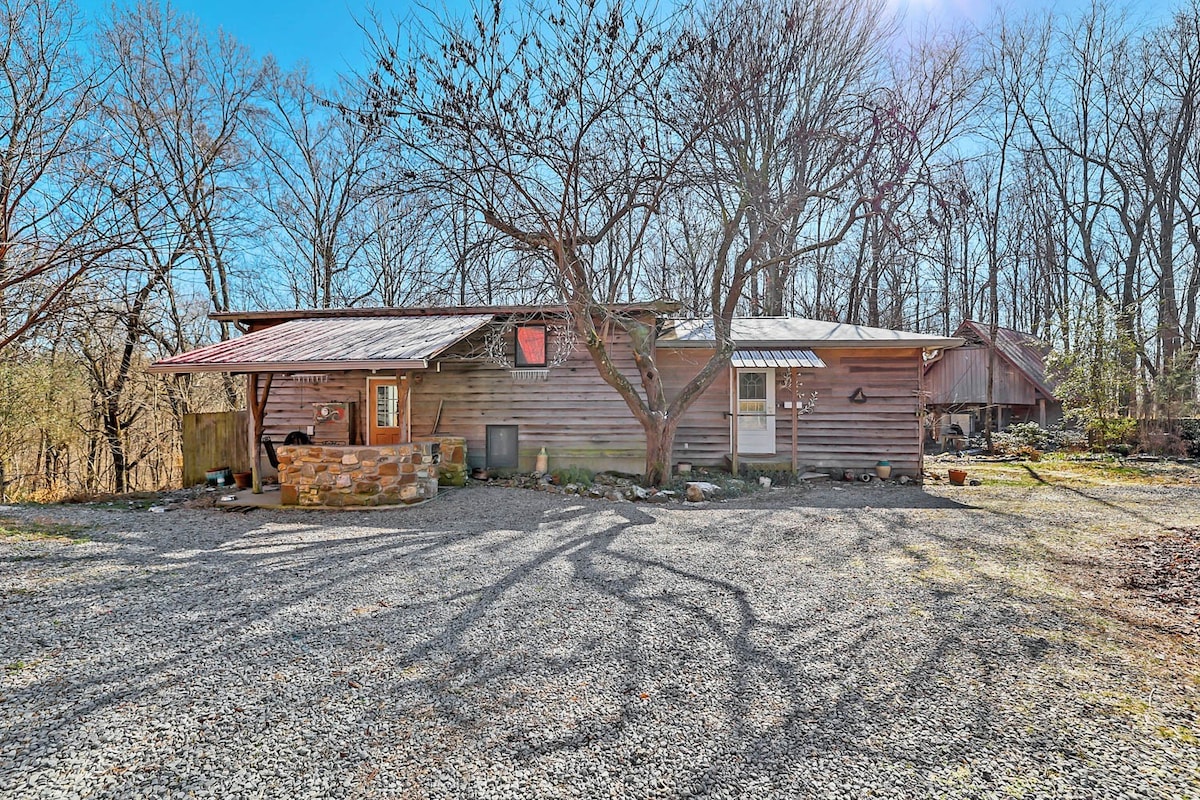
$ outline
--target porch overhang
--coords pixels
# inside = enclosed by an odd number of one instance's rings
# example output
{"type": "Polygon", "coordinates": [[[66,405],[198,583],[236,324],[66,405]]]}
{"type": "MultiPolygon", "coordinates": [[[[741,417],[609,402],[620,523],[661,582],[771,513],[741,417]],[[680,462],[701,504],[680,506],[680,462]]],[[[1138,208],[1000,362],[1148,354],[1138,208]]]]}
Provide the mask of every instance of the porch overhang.
{"type": "Polygon", "coordinates": [[[350,370],[398,370],[425,369],[436,357],[488,324],[495,318],[493,314],[409,317],[341,317],[292,320],[156,362],[147,369],[154,373],[197,373],[202,372],[261,373],[320,372],[350,370]]]}
{"type": "Polygon", "coordinates": [[[822,368],[826,366],[822,359],[811,350],[797,349],[779,349],[777,350],[738,350],[733,353],[731,359],[731,366],[738,369],[755,368],[797,368],[801,369],[816,368],[822,368]]]}

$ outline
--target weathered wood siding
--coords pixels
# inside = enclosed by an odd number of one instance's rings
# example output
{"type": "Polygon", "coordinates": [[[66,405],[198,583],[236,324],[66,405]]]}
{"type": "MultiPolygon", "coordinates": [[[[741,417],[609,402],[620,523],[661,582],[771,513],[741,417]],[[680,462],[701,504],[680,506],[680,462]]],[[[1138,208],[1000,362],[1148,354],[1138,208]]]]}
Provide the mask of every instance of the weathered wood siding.
{"type": "MultiPolygon", "coordinates": [[[[930,365],[924,377],[930,405],[981,404],[986,402],[988,347],[965,346],[947,350],[939,360],[930,365]]],[[[1000,405],[1034,405],[1037,401],[1036,388],[1026,377],[1002,356],[997,354],[994,377],[993,402],[1000,405]]]]}
{"type": "MultiPolygon", "coordinates": [[[[702,465],[721,465],[730,450],[730,439],[731,377],[728,369],[723,369],[704,393],[698,397],[684,414],[678,427],[675,442],[674,461],[688,461],[702,465]]],[[[697,348],[659,348],[655,355],[670,401],[694,378],[713,355],[713,350],[697,348]]]]}
{"type": "MultiPolygon", "coordinates": [[[[895,472],[917,474],[921,467],[922,426],[920,389],[921,385],[922,353],[920,349],[850,348],[815,350],[826,364],[825,368],[802,372],[801,393],[819,392],[814,412],[798,419],[799,464],[825,469],[869,470],[880,460],[889,460],[895,472]],[[864,403],[851,402],[849,398],[859,387],[868,400],[864,403]]],[[[779,453],[790,453],[790,411],[781,409],[776,431],[779,453]]]]}
{"type": "Polygon", "coordinates": [[[247,435],[249,416],[245,410],[209,413],[196,413],[184,415],[182,428],[183,486],[192,486],[205,481],[206,471],[226,465],[236,472],[250,471],[250,459],[247,435]]]}
{"type": "MultiPolygon", "coordinates": [[[[869,469],[880,459],[889,460],[896,471],[914,474],[920,469],[921,451],[920,387],[921,351],[917,349],[833,348],[814,350],[826,364],[826,368],[799,371],[801,399],[816,391],[819,396],[814,412],[798,417],[798,457],[800,468],[811,467],[824,470],[869,469]],[[849,396],[860,387],[868,400],[865,404],[850,402],[849,396]]],[[[684,415],[676,441],[675,460],[687,459],[699,464],[720,465],[730,451],[730,379],[727,371],[684,415]]],[[[703,365],[712,351],[694,348],[658,349],[658,360],[665,380],[678,391],[703,365]]],[[[791,410],[781,406],[791,399],[791,392],[776,385],[776,442],[779,461],[790,461],[792,443],[791,410]]],[[[782,370],[777,370],[777,384],[782,378],[782,370]]]]}
{"type": "Polygon", "coordinates": [[[346,432],[323,431],[321,426],[316,426],[313,438],[318,444],[328,439],[330,444],[361,444],[365,421],[366,378],[374,374],[367,371],[329,372],[324,383],[313,383],[288,375],[275,375],[268,399],[263,432],[279,445],[290,432],[298,430],[307,432],[310,426],[314,426],[314,402],[355,402],[357,441],[347,441],[346,432]]]}
{"type": "MultiPolygon", "coordinates": [[[[616,469],[639,473],[644,470],[645,442],[643,430],[620,395],[602,380],[586,349],[578,343],[566,363],[550,369],[548,381],[515,381],[508,369],[483,360],[456,360],[453,356],[440,361],[440,371],[432,368],[419,374],[413,386],[411,400],[413,436],[430,435],[439,410],[438,432],[466,437],[469,459],[473,467],[485,463],[486,425],[519,425],[520,469],[532,469],[540,447],[546,447],[551,469],[578,464],[593,469],[616,469]]],[[[636,381],[636,371],[628,344],[610,344],[610,352],[619,367],[636,381]]],[[[549,352],[554,352],[554,332],[548,341],[549,352]]]]}
{"type": "MultiPolygon", "coordinates": [[[[436,367],[412,372],[411,429],[415,439],[431,434],[438,414],[437,432],[466,437],[470,465],[485,464],[486,425],[519,425],[520,469],[532,469],[539,449],[546,446],[552,469],[572,465],[639,472],[644,468],[645,441],[643,431],[618,393],[602,381],[586,350],[579,344],[566,363],[550,369],[548,381],[515,381],[508,369],[480,359],[466,360],[449,355],[436,367]]],[[[888,459],[898,472],[916,473],[920,465],[921,428],[918,416],[921,354],[918,349],[834,348],[816,351],[828,367],[801,371],[802,396],[818,391],[817,410],[799,418],[799,466],[830,470],[872,468],[877,460],[888,459]],[[853,404],[848,398],[860,386],[869,401],[853,404]]],[[[277,375],[268,402],[265,431],[278,443],[292,430],[307,430],[313,423],[313,402],[334,401],[355,402],[359,438],[366,429],[366,379],[372,372],[332,372],[325,383],[307,383],[277,375]]],[[[722,465],[730,449],[730,375],[726,369],[684,415],[677,433],[674,459],[705,465],[722,465]]],[[[698,348],[659,348],[657,362],[670,392],[678,392],[703,366],[712,352],[698,348]]],[[[777,391],[777,452],[782,460],[791,460],[791,410],[782,407],[791,394],[780,387],[777,391]]],[[[620,368],[636,378],[629,346],[615,343],[611,349],[620,368]]],[[[471,350],[464,344],[459,356],[471,350]]]]}

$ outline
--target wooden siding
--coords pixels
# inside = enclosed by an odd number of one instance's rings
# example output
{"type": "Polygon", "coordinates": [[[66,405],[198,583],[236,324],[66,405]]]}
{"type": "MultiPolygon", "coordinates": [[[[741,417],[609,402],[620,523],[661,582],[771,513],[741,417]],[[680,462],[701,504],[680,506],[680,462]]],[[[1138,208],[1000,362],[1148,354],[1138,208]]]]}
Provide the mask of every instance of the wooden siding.
{"type": "MultiPolygon", "coordinates": [[[[930,365],[925,377],[928,401],[931,405],[982,404],[986,402],[988,348],[966,346],[945,351],[942,358],[930,365]]],[[[1034,384],[1001,355],[997,353],[993,395],[993,402],[1000,405],[1034,405],[1038,401],[1034,384]]]]}
{"type": "MultiPolygon", "coordinates": [[[[729,369],[723,369],[708,390],[696,399],[682,417],[676,434],[674,456],[675,461],[688,461],[702,465],[721,465],[730,450],[730,438],[731,378],[729,369]]],[[[712,350],[697,348],[665,348],[659,347],[656,354],[659,370],[668,392],[671,401],[703,367],[713,354],[712,350]]]]}
{"type": "MultiPolygon", "coordinates": [[[[797,421],[800,465],[826,469],[870,470],[880,460],[889,460],[895,472],[917,474],[921,468],[922,426],[920,388],[922,364],[922,350],[860,349],[836,349],[816,350],[827,368],[801,372],[801,395],[819,392],[815,410],[797,421]],[[849,398],[859,387],[867,399],[865,403],[852,402],[849,398]]],[[[791,412],[780,408],[777,426],[777,445],[781,453],[791,453],[791,412]]]]}
{"type": "Polygon", "coordinates": [[[249,415],[245,410],[224,412],[184,414],[182,429],[183,453],[183,486],[193,486],[206,480],[206,471],[226,465],[236,472],[250,471],[249,439],[248,435],[249,415]]]}
{"type": "MultiPolygon", "coordinates": [[[[914,474],[921,468],[920,372],[922,365],[920,349],[831,348],[814,350],[827,366],[821,369],[799,370],[801,399],[817,390],[818,400],[814,412],[799,417],[798,448],[800,466],[828,470],[872,468],[882,458],[890,461],[896,471],[914,474]],[[865,404],[850,402],[849,396],[860,387],[868,400],[865,404]]],[[[727,371],[683,416],[676,441],[675,460],[687,459],[699,464],[720,465],[730,450],[729,418],[730,378],[727,371]]],[[[657,356],[664,379],[676,392],[700,370],[712,351],[692,348],[660,349],[657,356]]],[[[792,431],[790,410],[781,406],[792,398],[789,390],[777,388],[776,445],[780,461],[790,461],[792,431]]]]}
{"type": "MultiPolygon", "coordinates": [[[[643,430],[620,395],[602,380],[583,344],[578,344],[566,363],[549,369],[548,380],[515,380],[508,369],[486,361],[445,359],[439,368],[416,373],[411,399],[413,436],[418,437],[430,434],[439,411],[438,432],[466,437],[471,465],[484,464],[487,425],[519,425],[520,469],[532,469],[540,447],[546,447],[551,469],[578,464],[593,469],[617,469],[639,473],[644,470],[645,442],[643,430]]],[[[636,371],[629,346],[610,343],[610,352],[619,367],[636,380],[636,371]]],[[[547,342],[550,353],[555,351],[554,333],[547,342]]]]}
{"type": "MultiPolygon", "coordinates": [[[[552,469],[573,465],[638,472],[644,470],[644,432],[618,393],[602,381],[586,350],[579,345],[565,364],[550,369],[547,381],[515,380],[508,369],[483,360],[458,360],[452,354],[436,368],[412,372],[411,419],[413,437],[429,436],[437,418],[437,433],[466,437],[471,466],[484,464],[487,424],[518,424],[521,469],[531,469],[539,449],[546,446],[552,469]]],[[[800,371],[803,396],[817,390],[819,397],[815,412],[799,418],[799,466],[831,470],[872,468],[877,460],[889,459],[898,472],[915,473],[920,467],[921,428],[918,416],[921,354],[917,349],[833,348],[815,350],[828,367],[800,371]],[[848,396],[860,386],[869,402],[851,403],[848,396]]],[[[306,383],[282,374],[274,379],[264,430],[278,443],[292,430],[306,430],[313,422],[313,402],[332,401],[355,402],[358,431],[366,430],[367,399],[365,395],[367,371],[330,373],[325,383],[306,383]]],[[[684,414],[677,433],[674,460],[720,466],[729,452],[730,373],[726,369],[684,414]]],[[[659,368],[669,392],[677,393],[703,366],[712,352],[699,348],[659,348],[659,368]]],[[[791,395],[781,388],[777,397],[777,451],[781,460],[791,461],[791,411],[781,406],[791,395]]],[[[629,375],[636,377],[629,346],[612,345],[615,361],[629,375]]]]}
{"type": "MultiPolygon", "coordinates": [[[[365,430],[365,404],[366,378],[374,373],[364,371],[329,372],[324,383],[314,383],[302,380],[290,375],[276,375],[273,380],[264,421],[264,435],[270,436],[276,444],[281,444],[288,433],[298,430],[307,432],[310,426],[314,426],[314,402],[342,402],[355,403],[356,422],[354,429],[357,433],[365,430]]],[[[316,426],[313,439],[319,443],[329,438],[330,443],[347,444],[361,444],[361,433],[357,437],[360,441],[344,441],[348,434],[344,431],[339,431],[331,437],[322,435],[322,426],[316,426]]]]}

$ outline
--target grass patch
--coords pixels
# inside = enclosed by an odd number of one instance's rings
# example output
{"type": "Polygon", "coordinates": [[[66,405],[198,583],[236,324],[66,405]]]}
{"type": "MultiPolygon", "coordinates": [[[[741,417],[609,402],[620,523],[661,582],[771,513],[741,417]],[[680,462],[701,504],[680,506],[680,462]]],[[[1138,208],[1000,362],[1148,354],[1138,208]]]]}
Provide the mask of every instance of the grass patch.
{"type": "Polygon", "coordinates": [[[1078,487],[1116,485],[1165,485],[1193,482],[1198,476],[1196,466],[1171,462],[1148,462],[1130,463],[1114,457],[1084,460],[1075,457],[1051,454],[1037,461],[991,462],[984,461],[940,462],[929,465],[936,471],[951,467],[965,468],[970,478],[980,478],[984,483],[1016,487],[1033,487],[1047,485],[1061,485],[1078,487]]]}
{"type": "Polygon", "coordinates": [[[9,542],[36,542],[40,541],[57,542],[65,544],[84,544],[91,540],[81,533],[86,530],[85,526],[39,520],[29,521],[19,521],[8,518],[0,518],[0,541],[9,542]]]}

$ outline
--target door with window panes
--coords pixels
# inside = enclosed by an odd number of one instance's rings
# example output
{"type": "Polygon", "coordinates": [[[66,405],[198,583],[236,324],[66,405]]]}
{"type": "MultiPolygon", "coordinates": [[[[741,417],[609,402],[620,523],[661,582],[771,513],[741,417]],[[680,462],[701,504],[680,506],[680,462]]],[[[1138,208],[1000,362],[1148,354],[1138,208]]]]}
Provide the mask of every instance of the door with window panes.
{"type": "Polygon", "coordinates": [[[400,444],[403,440],[407,400],[405,383],[396,377],[368,378],[368,445],[400,444]]]}
{"type": "Polygon", "coordinates": [[[736,404],[737,446],[739,454],[774,454],[776,450],[775,379],[774,369],[738,369],[736,376],[736,404]]]}

